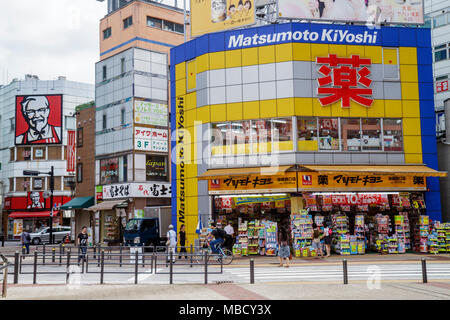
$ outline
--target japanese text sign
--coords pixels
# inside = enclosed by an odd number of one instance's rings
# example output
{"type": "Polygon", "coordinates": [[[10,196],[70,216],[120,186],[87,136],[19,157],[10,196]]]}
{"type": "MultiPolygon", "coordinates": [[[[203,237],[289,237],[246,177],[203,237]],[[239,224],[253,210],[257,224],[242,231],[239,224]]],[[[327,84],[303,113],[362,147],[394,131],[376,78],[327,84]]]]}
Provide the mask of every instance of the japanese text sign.
{"type": "Polygon", "coordinates": [[[143,101],[135,101],[134,106],[134,122],[140,124],[152,125],[157,126],[168,127],[168,106],[164,104],[161,104],[143,101]]]}
{"type": "Polygon", "coordinates": [[[349,58],[342,58],[330,53],[328,57],[316,57],[316,63],[322,66],[317,71],[324,76],[318,79],[318,86],[317,92],[319,96],[328,95],[325,97],[320,97],[319,101],[323,107],[336,102],[341,101],[342,108],[350,108],[350,99],[364,106],[370,107],[374,100],[367,97],[372,95],[373,91],[370,87],[372,80],[368,78],[371,72],[367,67],[372,65],[371,59],[364,59],[357,55],[353,55],[349,58]]]}
{"type": "Polygon", "coordinates": [[[163,129],[159,129],[139,127],[135,127],[134,132],[135,150],[149,151],[164,152],[168,152],[168,130],[163,129]]]}
{"type": "Polygon", "coordinates": [[[171,198],[171,183],[148,182],[150,183],[130,183],[118,184],[103,186],[103,200],[118,198],[136,197],[137,198],[171,198]]]}

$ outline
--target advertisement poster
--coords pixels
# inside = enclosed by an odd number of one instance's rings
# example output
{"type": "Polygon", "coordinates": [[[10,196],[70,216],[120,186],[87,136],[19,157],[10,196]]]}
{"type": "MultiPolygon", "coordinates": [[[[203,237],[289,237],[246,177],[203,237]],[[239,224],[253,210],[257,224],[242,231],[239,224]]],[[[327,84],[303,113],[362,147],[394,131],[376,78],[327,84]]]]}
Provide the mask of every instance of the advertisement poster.
{"type": "Polygon", "coordinates": [[[15,139],[15,145],[49,144],[62,144],[62,95],[31,95],[29,96],[16,96],[15,139]]]}
{"type": "Polygon", "coordinates": [[[149,151],[158,152],[168,152],[168,130],[163,129],[159,129],[139,127],[135,127],[134,132],[135,150],[149,151]]]}
{"type": "Polygon", "coordinates": [[[164,104],[160,104],[151,102],[141,101],[135,101],[134,106],[134,122],[138,124],[142,124],[167,127],[168,125],[168,106],[164,104]]]}
{"type": "Polygon", "coordinates": [[[146,155],[146,179],[147,181],[158,180],[163,180],[163,181],[167,180],[167,157],[163,156],[150,155],[146,155]]]}
{"type": "Polygon", "coordinates": [[[190,6],[191,10],[191,35],[195,37],[203,34],[231,29],[254,24],[255,22],[255,5],[254,0],[212,0],[208,1],[204,0],[191,0],[190,6]]]}
{"type": "Polygon", "coordinates": [[[100,178],[101,184],[108,184],[118,182],[119,178],[119,159],[117,158],[109,158],[111,159],[106,159],[100,160],[100,178]]]}
{"type": "Polygon", "coordinates": [[[103,200],[113,199],[118,198],[145,198],[149,197],[156,198],[171,198],[172,195],[171,190],[171,183],[124,183],[122,184],[117,184],[105,186],[102,186],[103,190],[103,194],[102,196],[103,200]]]}
{"type": "Polygon", "coordinates": [[[68,130],[70,131],[67,131],[67,172],[75,172],[76,162],[76,150],[75,146],[76,140],[76,131],[72,130],[68,130]]]}
{"type": "Polygon", "coordinates": [[[278,0],[280,18],[286,18],[315,20],[342,21],[388,23],[401,23],[424,24],[423,7],[423,0],[319,0],[278,0]]]}
{"type": "Polygon", "coordinates": [[[20,236],[23,230],[23,219],[14,219],[13,226],[14,236],[20,236]]]}

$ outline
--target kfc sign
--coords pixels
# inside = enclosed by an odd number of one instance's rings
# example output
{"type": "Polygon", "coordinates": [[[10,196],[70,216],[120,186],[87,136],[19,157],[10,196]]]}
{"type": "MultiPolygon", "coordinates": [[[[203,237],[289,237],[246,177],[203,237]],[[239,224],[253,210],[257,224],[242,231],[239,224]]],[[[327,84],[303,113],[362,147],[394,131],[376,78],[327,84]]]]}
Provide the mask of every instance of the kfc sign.
{"type": "Polygon", "coordinates": [[[319,87],[317,92],[319,96],[327,95],[324,97],[320,97],[319,100],[322,106],[326,106],[336,102],[341,101],[342,108],[350,108],[350,99],[364,106],[369,107],[373,104],[373,99],[367,98],[372,96],[373,91],[370,87],[372,80],[368,78],[371,72],[367,67],[372,65],[371,59],[364,59],[357,55],[353,55],[349,58],[342,58],[330,53],[328,57],[316,57],[316,63],[322,66],[317,71],[324,76],[317,79],[319,87]]]}
{"type": "Polygon", "coordinates": [[[62,136],[62,95],[32,95],[28,96],[16,96],[16,116],[15,139],[15,145],[44,144],[61,144],[62,136]]]}

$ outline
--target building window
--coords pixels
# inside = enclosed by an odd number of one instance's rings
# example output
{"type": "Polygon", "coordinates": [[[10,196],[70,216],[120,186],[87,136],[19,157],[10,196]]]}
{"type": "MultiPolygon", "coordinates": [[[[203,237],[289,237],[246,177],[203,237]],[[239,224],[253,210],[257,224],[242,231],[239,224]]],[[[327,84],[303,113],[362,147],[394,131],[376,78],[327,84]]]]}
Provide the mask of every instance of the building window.
{"type": "Polygon", "coordinates": [[[362,119],[362,146],[363,150],[375,151],[376,150],[382,150],[381,137],[381,123],[380,119],[374,118],[369,118],[367,119],[362,119]]]}
{"type": "Polygon", "coordinates": [[[435,52],[434,54],[435,58],[435,62],[436,62],[448,59],[448,56],[447,45],[445,44],[437,46],[434,48],[435,52]]]}
{"type": "Polygon", "coordinates": [[[41,178],[33,178],[33,190],[39,190],[43,189],[43,179],[41,178]]]}
{"type": "Polygon", "coordinates": [[[108,28],[104,30],[103,31],[103,39],[107,39],[107,38],[111,37],[112,32],[111,31],[111,27],[108,28]]]}
{"type": "Polygon", "coordinates": [[[107,129],[107,118],[106,114],[103,114],[102,119],[102,129],[105,130],[107,129]]]}
{"type": "Polygon", "coordinates": [[[121,125],[124,125],[125,123],[125,109],[121,109],[121,125]]]}
{"type": "Polygon", "coordinates": [[[78,163],[77,166],[77,183],[82,183],[83,181],[83,165],[82,163],[78,163]]]}
{"type": "Polygon", "coordinates": [[[121,74],[125,73],[125,58],[121,58],[121,74]]]}
{"type": "Polygon", "coordinates": [[[76,121],[75,117],[71,116],[65,116],[65,126],[66,130],[75,130],[76,128],[76,121]]]}
{"type": "Polygon", "coordinates": [[[77,147],[82,147],[83,145],[83,129],[82,127],[77,129],[77,147]]]}
{"type": "Polygon", "coordinates": [[[446,25],[446,14],[443,14],[433,17],[433,24],[434,28],[440,27],[441,26],[446,25]]]}
{"type": "Polygon", "coordinates": [[[105,185],[113,183],[118,183],[119,181],[119,158],[109,158],[111,159],[106,159],[100,160],[100,184],[105,185]]]}
{"type": "Polygon", "coordinates": [[[403,145],[402,124],[402,119],[383,119],[383,139],[384,151],[403,151],[403,145]]]}
{"type": "Polygon", "coordinates": [[[8,178],[9,182],[9,191],[11,192],[15,191],[14,188],[14,178],[8,178]]]}
{"type": "Polygon", "coordinates": [[[162,20],[160,19],[147,16],[147,26],[153,27],[155,28],[162,29],[162,20]]]}
{"type": "Polygon", "coordinates": [[[174,23],[173,22],[165,21],[164,19],[163,24],[163,30],[170,31],[174,31],[175,29],[174,23]]]}
{"type": "Polygon", "coordinates": [[[107,68],[105,64],[102,69],[102,77],[103,81],[106,81],[107,77],[107,68]]]}
{"type": "Polygon", "coordinates": [[[175,23],[174,26],[175,24],[175,29],[174,31],[179,33],[184,34],[184,25],[182,24],[175,23]]]}
{"type": "Polygon", "coordinates": [[[166,156],[146,155],[146,181],[168,181],[168,165],[166,156]]]}
{"type": "Polygon", "coordinates": [[[399,70],[399,63],[398,48],[382,48],[383,62],[383,78],[386,80],[392,80],[397,81],[400,79],[399,70]]]}
{"type": "Polygon", "coordinates": [[[341,119],[341,143],[343,151],[361,151],[361,122],[359,118],[349,118],[347,119],[341,119]]]}
{"type": "Polygon", "coordinates": [[[319,119],[319,150],[339,150],[339,122],[337,118],[333,119],[330,118],[326,119],[319,119]]]}
{"type": "Polygon", "coordinates": [[[132,16],[129,17],[123,20],[123,24],[124,28],[125,29],[129,27],[133,24],[132,16]]]}

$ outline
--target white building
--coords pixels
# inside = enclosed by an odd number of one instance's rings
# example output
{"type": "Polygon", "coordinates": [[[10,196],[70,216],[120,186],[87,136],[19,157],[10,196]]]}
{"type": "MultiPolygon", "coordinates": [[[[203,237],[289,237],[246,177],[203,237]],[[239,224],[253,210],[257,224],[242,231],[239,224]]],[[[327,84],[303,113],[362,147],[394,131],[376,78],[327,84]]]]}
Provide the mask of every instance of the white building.
{"type": "MultiPolygon", "coordinates": [[[[72,195],[73,189],[70,182],[76,173],[67,171],[67,130],[76,130],[75,106],[94,100],[94,86],[84,83],[69,81],[64,77],[60,77],[56,80],[41,80],[36,76],[26,75],[24,80],[13,80],[10,84],[0,87],[0,166],[0,179],[3,184],[3,214],[2,225],[9,238],[18,235],[22,228],[33,230],[40,226],[48,224],[50,208],[50,200],[46,198],[45,192],[50,190],[50,176],[42,173],[38,176],[25,176],[22,171],[30,170],[48,173],[54,166],[54,205],[56,209],[69,200],[72,195]]],[[[53,219],[53,224],[63,224],[63,217],[58,215],[53,219]]]]}

